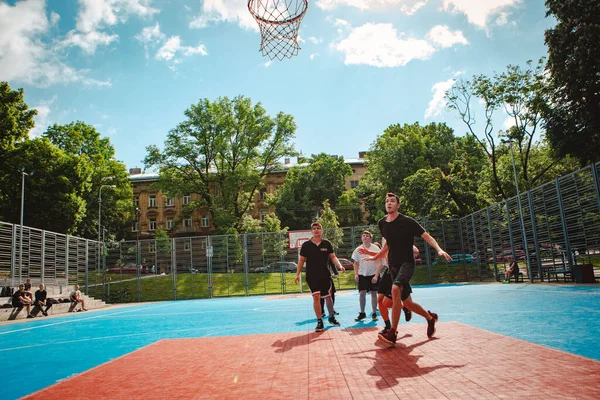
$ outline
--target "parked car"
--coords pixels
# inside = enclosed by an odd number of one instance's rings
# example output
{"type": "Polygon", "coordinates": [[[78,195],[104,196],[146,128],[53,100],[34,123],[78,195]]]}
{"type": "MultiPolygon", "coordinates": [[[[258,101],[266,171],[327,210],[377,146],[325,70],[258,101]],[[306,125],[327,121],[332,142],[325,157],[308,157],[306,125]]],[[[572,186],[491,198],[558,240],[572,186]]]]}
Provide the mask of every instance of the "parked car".
{"type": "Polygon", "coordinates": [[[473,258],[471,254],[451,254],[452,259],[449,263],[473,263],[477,261],[473,259],[473,258]]]}
{"type": "Polygon", "coordinates": [[[352,260],[351,259],[341,258],[338,257],[338,261],[339,260],[341,265],[346,269],[344,270],[352,270],[354,269],[354,265],[352,260]]]}
{"type": "Polygon", "coordinates": [[[252,268],[248,271],[254,273],[267,272],[297,272],[297,263],[293,262],[275,262],[265,266],[252,268]]]}

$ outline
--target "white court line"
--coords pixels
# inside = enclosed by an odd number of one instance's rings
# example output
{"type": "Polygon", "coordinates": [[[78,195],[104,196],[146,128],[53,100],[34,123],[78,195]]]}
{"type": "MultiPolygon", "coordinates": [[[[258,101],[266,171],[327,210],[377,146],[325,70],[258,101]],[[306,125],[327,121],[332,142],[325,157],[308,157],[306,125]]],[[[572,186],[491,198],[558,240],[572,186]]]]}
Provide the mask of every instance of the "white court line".
{"type": "MultiPolygon", "coordinates": [[[[71,319],[59,322],[35,326],[24,328],[12,330],[10,331],[0,332],[0,335],[3,335],[13,333],[21,332],[53,326],[76,322],[89,320],[102,318],[104,317],[125,314],[130,312],[139,311],[135,308],[130,310],[108,314],[103,313],[100,315],[81,318],[71,320],[71,319]]],[[[171,304],[163,304],[153,308],[165,307],[171,304]]]]}
{"type": "MultiPolygon", "coordinates": [[[[95,338],[90,338],[56,342],[52,342],[41,344],[33,344],[31,345],[0,349],[0,352],[5,352],[10,351],[27,349],[40,347],[53,346],[67,344],[87,342],[91,342],[100,340],[115,339],[130,337],[153,335],[166,333],[162,330],[160,331],[152,331],[140,333],[117,335],[106,336],[95,338]]],[[[168,333],[177,333],[193,331],[211,330],[215,327],[198,327],[173,330],[169,330],[168,333]]],[[[244,330],[245,327],[251,328],[256,325],[251,324],[249,325],[236,325],[236,329],[240,329],[244,330]]],[[[192,339],[211,337],[209,332],[200,336],[196,336],[190,339],[192,339]]],[[[161,337],[160,340],[171,339],[189,339],[191,338],[167,337],[161,337]]]]}

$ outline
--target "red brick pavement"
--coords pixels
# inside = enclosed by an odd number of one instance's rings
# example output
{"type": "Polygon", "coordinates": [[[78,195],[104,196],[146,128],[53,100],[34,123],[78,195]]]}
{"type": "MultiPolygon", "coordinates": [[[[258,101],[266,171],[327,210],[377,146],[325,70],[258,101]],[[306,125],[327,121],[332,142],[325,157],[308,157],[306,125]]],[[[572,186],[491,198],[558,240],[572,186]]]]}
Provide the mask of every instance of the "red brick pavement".
{"type": "Polygon", "coordinates": [[[424,324],[402,325],[398,344],[394,348],[386,347],[376,340],[376,328],[350,329],[333,328],[321,333],[289,333],[194,339],[163,340],[35,393],[28,399],[160,399],[171,398],[194,399],[393,399],[600,399],[600,362],[453,322],[438,324],[437,338],[427,340],[424,324]]]}

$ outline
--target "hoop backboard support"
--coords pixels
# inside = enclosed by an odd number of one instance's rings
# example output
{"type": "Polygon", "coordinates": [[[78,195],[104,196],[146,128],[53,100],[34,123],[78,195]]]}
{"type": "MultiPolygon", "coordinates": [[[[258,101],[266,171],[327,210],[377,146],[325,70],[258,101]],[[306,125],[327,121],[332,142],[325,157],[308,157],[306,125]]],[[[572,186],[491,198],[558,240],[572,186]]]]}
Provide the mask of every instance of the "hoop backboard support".
{"type": "Polygon", "coordinates": [[[312,237],[312,232],[309,230],[304,230],[300,231],[288,231],[289,247],[291,249],[300,248],[303,243],[308,240],[312,237]]]}

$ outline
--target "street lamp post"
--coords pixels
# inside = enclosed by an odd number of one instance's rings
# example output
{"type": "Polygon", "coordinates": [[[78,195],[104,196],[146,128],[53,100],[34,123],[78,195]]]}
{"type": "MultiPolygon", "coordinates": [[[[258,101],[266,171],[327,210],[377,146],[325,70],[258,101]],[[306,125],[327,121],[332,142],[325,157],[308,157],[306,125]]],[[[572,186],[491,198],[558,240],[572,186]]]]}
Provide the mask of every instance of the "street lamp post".
{"type": "MultiPolygon", "coordinates": [[[[530,263],[529,251],[525,229],[524,219],[521,201],[519,188],[518,179],[514,157],[513,144],[515,140],[510,139],[504,140],[501,142],[509,144],[510,148],[511,155],[511,159],[515,183],[517,198],[519,213],[520,224],[524,246],[525,255],[527,263],[528,275],[531,281],[533,281],[532,273],[530,263]]],[[[516,254],[513,254],[513,260],[516,261],[516,254]]]]}
{"type": "Polygon", "coordinates": [[[21,203],[20,224],[19,247],[19,285],[22,281],[22,255],[23,233],[24,207],[24,192],[25,176],[28,175],[23,168],[21,172],[22,174],[22,184],[21,203]]]}
{"type": "MultiPolygon", "coordinates": [[[[101,185],[100,189],[99,190],[99,206],[98,227],[98,242],[99,244],[102,243],[101,236],[102,231],[101,230],[101,214],[102,194],[102,189],[106,187],[115,188],[116,188],[116,185],[101,185]]],[[[102,253],[103,248],[102,244],[100,246],[100,252],[102,253]]],[[[106,180],[108,178],[106,178],[102,180],[106,180]]],[[[99,264],[100,262],[100,256],[99,258],[99,264]]]]}

